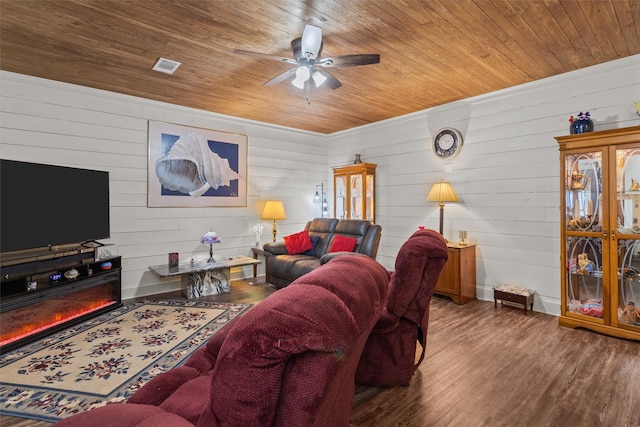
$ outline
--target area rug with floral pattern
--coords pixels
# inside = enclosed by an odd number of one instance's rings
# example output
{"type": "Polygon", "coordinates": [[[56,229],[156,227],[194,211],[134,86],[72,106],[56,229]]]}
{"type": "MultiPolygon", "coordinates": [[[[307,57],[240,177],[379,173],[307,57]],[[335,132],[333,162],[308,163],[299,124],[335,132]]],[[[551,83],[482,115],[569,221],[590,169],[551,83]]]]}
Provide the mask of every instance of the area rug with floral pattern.
{"type": "Polygon", "coordinates": [[[178,299],[148,299],[129,304],[9,352],[0,355],[0,414],[54,422],[71,415],[113,402],[123,402],[153,377],[185,362],[188,356],[230,321],[250,308],[251,304],[237,304],[178,299]]]}

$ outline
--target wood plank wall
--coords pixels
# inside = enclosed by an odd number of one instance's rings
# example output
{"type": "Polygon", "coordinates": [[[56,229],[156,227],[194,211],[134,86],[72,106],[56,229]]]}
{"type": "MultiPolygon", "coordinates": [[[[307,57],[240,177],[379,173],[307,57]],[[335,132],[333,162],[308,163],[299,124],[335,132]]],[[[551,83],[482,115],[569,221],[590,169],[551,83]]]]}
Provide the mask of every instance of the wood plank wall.
{"type": "MultiPolygon", "coordinates": [[[[180,289],[180,281],[159,279],[148,270],[148,266],[167,263],[168,252],[179,252],[181,260],[208,258],[208,246],[200,244],[199,238],[211,228],[221,235],[223,243],[214,245],[214,258],[242,255],[250,256],[250,249],[255,243],[254,224],[263,223],[262,243],[271,240],[272,223],[259,219],[266,200],[276,198],[284,200],[287,221],[278,221],[278,236],[300,231],[309,218],[320,215],[320,205],[312,203],[316,187],[327,175],[327,136],[243,120],[163,103],[0,71],[2,90],[0,97],[0,157],[11,159],[110,171],[111,239],[106,243],[113,243],[117,253],[123,257],[123,299],[180,289]],[[147,128],[149,120],[154,120],[248,135],[248,203],[246,208],[147,208],[147,128]]],[[[68,200],[61,201],[60,209],[86,209],[88,215],[92,214],[90,208],[82,205],[82,194],[76,194],[70,189],[68,200]]],[[[246,277],[252,274],[252,267],[232,270],[234,277],[246,277]]],[[[38,189],[24,189],[36,195],[38,189]]]]}
{"type": "Polygon", "coordinates": [[[481,96],[447,104],[399,118],[331,135],[328,164],[337,165],[353,160],[355,153],[360,153],[363,161],[378,164],[376,193],[377,201],[376,220],[383,226],[383,237],[377,260],[392,269],[397,249],[420,224],[438,230],[439,210],[437,203],[426,202],[426,196],[432,184],[443,178],[451,182],[462,201],[445,205],[444,235],[457,242],[459,229],[468,229],[468,240],[477,243],[477,291],[480,299],[493,299],[492,288],[502,282],[533,288],[537,293],[534,310],[559,315],[560,282],[559,201],[559,153],[554,136],[569,134],[569,116],[588,109],[594,119],[596,130],[639,125],[634,103],[640,101],[640,55],[630,57],[481,96]],[[444,161],[436,157],[431,148],[431,137],[442,127],[454,127],[462,132],[464,139],[463,149],[457,157],[444,161]],[[452,165],[453,172],[445,172],[445,163],[452,165]]]}
{"type": "MultiPolygon", "coordinates": [[[[634,102],[640,101],[640,55],[612,62],[328,136],[294,130],[132,97],[0,71],[0,157],[107,170],[111,173],[112,241],[123,259],[123,298],[129,298],[179,289],[179,282],[158,279],[146,269],[150,265],[166,263],[167,252],[178,251],[182,259],[206,256],[208,249],[199,243],[199,236],[211,227],[223,236],[223,243],[214,247],[217,256],[248,255],[255,238],[251,229],[258,221],[264,224],[263,242],[270,240],[270,224],[259,219],[265,199],[283,198],[288,220],[278,222],[279,237],[301,230],[308,219],[319,215],[319,206],[311,202],[315,186],[324,180],[333,211],[331,167],[351,163],[358,152],[366,162],[377,163],[377,221],[384,229],[377,261],[392,270],[399,247],[419,224],[438,229],[438,206],[424,201],[431,184],[443,177],[452,182],[462,202],[445,206],[445,236],[455,241],[459,228],[469,229],[469,239],[477,243],[478,297],[490,300],[492,287],[503,282],[534,288],[539,293],[534,310],[559,314],[559,228],[558,153],[554,136],[568,133],[568,116],[583,110],[591,111],[598,129],[638,125],[634,102]],[[244,208],[147,208],[147,120],[157,120],[248,135],[248,206],[244,208]],[[444,173],[444,162],[435,158],[429,145],[432,134],[445,125],[461,130],[466,140],[461,154],[450,161],[454,172],[444,173]]],[[[81,195],[71,194],[65,206],[81,208],[81,195]]],[[[233,273],[238,277],[251,275],[250,267],[233,273]]]]}

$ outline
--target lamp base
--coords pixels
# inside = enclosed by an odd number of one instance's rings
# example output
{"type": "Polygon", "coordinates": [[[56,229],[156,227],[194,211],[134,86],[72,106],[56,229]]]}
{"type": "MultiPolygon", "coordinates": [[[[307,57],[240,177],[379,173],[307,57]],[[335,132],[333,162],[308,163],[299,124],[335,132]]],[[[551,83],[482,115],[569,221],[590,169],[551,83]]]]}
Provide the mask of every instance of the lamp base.
{"type": "Polygon", "coordinates": [[[277,227],[276,226],[276,220],[273,220],[272,235],[273,235],[272,240],[272,242],[276,242],[277,227]]]}
{"type": "Polygon", "coordinates": [[[212,252],[212,244],[210,244],[210,256],[208,260],[206,261],[209,263],[214,262],[214,260],[212,252]]]}
{"type": "Polygon", "coordinates": [[[443,237],[446,243],[447,242],[448,244],[448,241],[445,236],[444,238],[443,229],[444,209],[444,203],[442,202],[440,202],[439,207],[440,205],[440,210],[439,227],[439,231],[440,233],[443,237]]]}

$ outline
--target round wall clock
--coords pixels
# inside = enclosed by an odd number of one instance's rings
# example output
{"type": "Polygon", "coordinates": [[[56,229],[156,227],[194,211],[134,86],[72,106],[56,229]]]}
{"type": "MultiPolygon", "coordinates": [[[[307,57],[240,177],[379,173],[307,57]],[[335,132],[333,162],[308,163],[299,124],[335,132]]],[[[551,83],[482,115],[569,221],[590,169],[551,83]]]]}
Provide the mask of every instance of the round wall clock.
{"type": "Polygon", "coordinates": [[[433,143],[432,145],[434,153],[439,157],[443,159],[449,159],[457,155],[461,150],[463,143],[463,139],[461,134],[458,130],[451,128],[443,128],[438,131],[433,139],[433,143]]]}

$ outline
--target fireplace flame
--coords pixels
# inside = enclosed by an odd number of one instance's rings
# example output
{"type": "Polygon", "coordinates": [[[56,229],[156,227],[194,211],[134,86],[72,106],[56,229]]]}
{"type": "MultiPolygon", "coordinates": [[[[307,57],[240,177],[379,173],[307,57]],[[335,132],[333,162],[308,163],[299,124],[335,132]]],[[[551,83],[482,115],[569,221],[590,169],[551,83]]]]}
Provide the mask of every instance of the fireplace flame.
{"type": "Polygon", "coordinates": [[[39,313],[40,317],[33,319],[39,315],[34,312],[34,306],[19,309],[4,313],[0,316],[2,326],[2,330],[0,334],[0,347],[4,346],[10,343],[20,340],[74,319],[86,316],[93,312],[117,303],[111,299],[104,298],[96,301],[88,301],[84,302],[82,307],[67,307],[60,311],[48,315],[39,313]],[[21,322],[4,318],[14,315],[16,311],[26,309],[30,311],[30,321],[26,324],[16,324],[21,322]],[[10,323],[16,323],[13,327],[10,323]],[[6,332],[5,327],[8,329],[6,332]]]}

